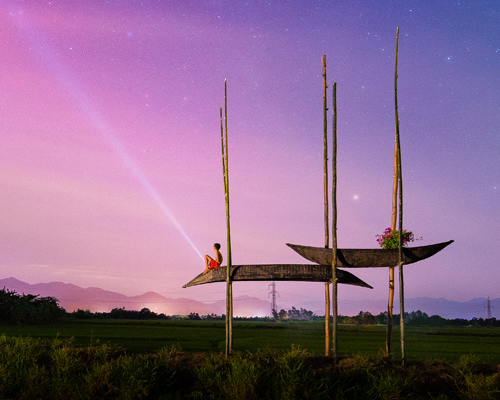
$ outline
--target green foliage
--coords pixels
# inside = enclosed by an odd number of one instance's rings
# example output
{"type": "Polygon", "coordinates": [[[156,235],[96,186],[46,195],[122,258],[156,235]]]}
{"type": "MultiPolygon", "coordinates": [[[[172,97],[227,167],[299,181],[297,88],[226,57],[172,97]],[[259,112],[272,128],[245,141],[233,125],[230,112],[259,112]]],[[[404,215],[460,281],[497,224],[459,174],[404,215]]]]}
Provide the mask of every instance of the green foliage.
{"type": "MultiPolygon", "coordinates": [[[[440,363],[427,364],[423,363],[411,365],[405,368],[384,358],[368,358],[361,356],[340,359],[337,363],[328,357],[313,358],[308,352],[297,347],[287,351],[278,351],[271,349],[260,350],[253,354],[235,354],[227,362],[222,355],[211,355],[203,366],[197,370],[197,376],[201,386],[197,385],[190,398],[217,399],[365,399],[417,399],[494,398],[492,397],[468,397],[467,393],[461,390],[461,379],[451,365],[440,363]]],[[[498,374],[493,371],[485,376],[485,380],[493,382],[498,374]]],[[[494,394],[494,391],[486,391],[488,395],[494,394]]]]}
{"type": "Polygon", "coordinates": [[[175,375],[175,367],[165,355],[165,351],[159,352],[157,356],[140,354],[131,356],[118,349],[105,345],[98,345],[82,348],[73,346],[71,341],[63,341],[56,338],[50,343],[38,339],[8,338],[2,334],[0,338],[0,391],[2,398],[12,398],[35,399],[41,398],[64,399],[113,398],[128,399],[138,399],[167,393],[175,375]]]}
{"type": "Polygon", "coordinates": [[[142,320],[163,320],[170,319],[164,314],[157,314],[149,309],[148,308],[144,308],[139,311],[129,310],[124,309],[126,308],[115,308],[109,313],[100,313],[99,317],[114,319],[142,320]]]}
{"type": "Polygon", "coordinates": [[[57,299],[50,297],[40,297],[37,295],[19,295],[14,291],[3,288],[0,292],[0,322],[15,323],[44,323],[55,322],[61,319],[66,313],[64,309],[59,307],[57,299]]]}
{"type": "Polygon", "coordinates": [[[455,366],[455,380],[457,387],[463,395],[464,398],[473,400],[478,399],[495,399],[500,398],[500,374],[497,367],[495,373],[481,371],[478,357],[470,354],[468,355],[463,355],[455,366]]]}
{"type": "Polygon", "coordinates": [[[475,355],[463,356],[455,365],[439,362],[411,362],[404,369],[397,360],[393,362],[381,356],[369,357],[358,355],[340,358],[336,362],[330,357],[318,357],[297,345],[283,351],[264,347],[252,353],[236,352],[227,361],[222,352],[199,354],[183,353],[175,347],[164,347],[151,354],[128,354],[121,348],[94,342],[87,346],[76,346],[72,340],[64,340],[56,337],[49,341],[0,335],[0,398],[47,399],[234,399],[242,400],[265,399],[444,399],[491,399],[499,397],[499,365],[484,366],[475,355]]]}
{"type": "Polygon", "coordinates": [[[377,319],[369,312],[360,311],[358,315],[352,317],[340,316],[339,317],[340,322],[346,324],[368,325],[372,325],[377,324],[377,319]]]}
{"type": "Polygon", "coordinates": [[[292,309],[287,311],[283,309],[278,312],[275,310],[273,310],[273,319],[277,321],[291,320],[292,321],[309,321],[317,319],[317,317],[312,311],[301,308],[299,310],[292,306],[292,309]]]}

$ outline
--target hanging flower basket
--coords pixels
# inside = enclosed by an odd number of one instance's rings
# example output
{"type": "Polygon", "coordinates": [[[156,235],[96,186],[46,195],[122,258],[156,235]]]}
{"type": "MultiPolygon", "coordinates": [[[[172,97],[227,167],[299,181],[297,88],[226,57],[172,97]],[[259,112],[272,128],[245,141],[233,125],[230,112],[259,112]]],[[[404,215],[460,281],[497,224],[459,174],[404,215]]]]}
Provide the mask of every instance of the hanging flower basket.
{"type": "MultiPolygon", "coordinates": [[[[394,249],[398,248],[399,244],[399,230],[393,230],[389,227],[385,229],[384,234],[376,235],[378,244],[384,249],[394,249]]],[[[407,247],[408,243],[412,242],[416,240],[422,240],[421,237],[417,239],[414,236],[413,232],[404,230],[402,232],[402,243],[403,247],[407,247]]]]}

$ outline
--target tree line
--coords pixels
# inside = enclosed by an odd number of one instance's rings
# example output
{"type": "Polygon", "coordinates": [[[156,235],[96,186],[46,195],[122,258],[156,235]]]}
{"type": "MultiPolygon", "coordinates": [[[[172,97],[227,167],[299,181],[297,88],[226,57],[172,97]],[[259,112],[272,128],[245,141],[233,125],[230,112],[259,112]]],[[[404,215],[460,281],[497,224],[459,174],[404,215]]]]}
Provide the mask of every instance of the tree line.
{"type": "MultiPolygon", "coordinates": [[[[188,315],[173,315],[157,314],[147,308],[137,311],[126,310],[123,308],[115,308],[110,313],[102,312],[93,313],[88,310],[77,310],[67,315],[77,319],[89,319],[93,318],[104,319],[119,319],[152,320],[156,319],[171,320],[175,319],[194,320],[225,321],[225,315],[210,314],[204,315],[199,315],[199,313],[192,312],[188,315]]],[[[500,327],[500,321],[495,318],[485,319],[481,318],[463,319],[458,318],[454,319],[446,319],[437,315],[430,316],[426,313],[419,310],[405,313],[404,321],[407,326],[424,326],[441,327],[445,326],[456,327],[474,326],[479,327],[500,327]]],[[[278,312],[273,309],[273,317],[235,317],[234,320],[258,321],[269,322],[273,321],[277,322],[296,321],[324,321],[324,316],[318,316],[311,311],[302,308],[298,309],[292,306],[292,309],[286,310],[282,309],[278,312]]],[[[374,315],[366,311],[360,311],[356,316],[346,316],[338,315],[338,321],[340,324],[363,325],[387,325],[388,315],[387,311],[374,315]]],[[[400,322],[400,314],[393,314],[393,325],[398,326],[400,322]]]]}
{"type": "MultiPolygon", "coordinates": [[[[110,319],[133,320],[171,320],[176,319],[224,321],[225,315],[210,314],[201,316],[197,313],[193,312],[188,315],[166,315],[162,313],[158,314],[147,308],[136,311],[123,308],[116,308],[108,312],[94,312],[79,309],[68,314],[65,309],[59,306],[59,301],[53,297],[40,297],[39,295],[25,294],[21,295],[4,288],[0,292],[0,323],[50,323],[59,321],[64,317],[79,319],[110,319]]],[[[489,327],[500,327],[500,321],[495,318],[447,319],[434,315],[430,316],[424,312],[418,310],[405,313],[404,321],[407,326],[461,327],[466,326],[489,327]]],[[[269,322],[274,321],[278,322],[295,321],[324,321],[324,316],[318,316],[311,311],[302,308],[298,309],[294,307],[288,310],[281,309],[280,311],[273,310],[273,317],[235,317],[235,320],[244,320],[269,322]]],[[[387,311],[374,315],[366,311],[361,311],[355,316],[338,316],[338,322],[342,324],[373,325],[387,325],[388,317],[387,311]]],[[[392,322],[397,326],[400,322],[400,315],[394,314],[392,322]]]]}
{"type": "MultiPolygon", "coordinates": [[[[500,321],[495,318],[484,319],[482,318],[463,319],[459,318],[453,319],[446,319],[438,315],[433,315],[429,316],[427,313],[417,310],[418,311],[406,312],[404,314],[404,323],[408,326],[421,326],[444,327],[442,326],[459,327],[471,326],[480,327],[500,327],[500,321]]],[[[354,316],[339,316],[339,323],[347,324],[370,325],[387,325],[388,317],[388,312],[386,311],[376,315],[372,315],[370,312],[360,311],[358,315],[354,316]]],[[[400,314],[393,314],[392,323],[395,327],[400,324],[400,314]]]]}

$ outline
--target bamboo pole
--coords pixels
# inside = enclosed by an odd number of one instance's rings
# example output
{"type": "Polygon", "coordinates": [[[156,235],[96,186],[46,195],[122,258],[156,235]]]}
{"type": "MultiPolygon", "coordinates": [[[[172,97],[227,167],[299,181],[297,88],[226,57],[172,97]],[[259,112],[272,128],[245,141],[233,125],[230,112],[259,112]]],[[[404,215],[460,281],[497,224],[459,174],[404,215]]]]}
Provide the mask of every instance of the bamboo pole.
{"type": "MultiPolygon", "coordinates": [[[[322,58],[323,93],[323,106],[324,128],[324,216],[325,238],[325,248],[329,248],[329,210],[328,199],[329,195],[328,190],[328,151],[327,128],[327,91],[326,68],[326,54],[322,58]]],[[[330,297],[329,282],[325,282],[325,356],[330,356],[330,297]]]]}
{"type": "Polygon", "coordinates": [[[227,231],[227,251],[226,300],[226,343],[225,354],[227,359],[232,352],[233,305],[232,284],[230,273],[232,265],[230,228],[229,187],[228,162],[228,151],[227,128],[227,80],[225,80],[224,95],[224,119],[222,113],[222,107],[220,108],[221,130],[222,156],[224,184],[227,231]]]}
{"type": "MultiPolygon", "coordinates": [[[[390,359],[392,351],[391,348],[392,333],[393,317],[393,313],[395,281],[395,266],[389,266],[389,286],[388,309],[387,329],[386,342],[386,354],[390,359]]],[[[398,154],[397,139],[395,139],[394,162],[394,170],[393,193],[393,209],[391,225],[391,230],[395,230],[396,228],[398,197],[398,154]]]]}
{"type": "Polygon", "coordinates": [[[324,128],[324,210],[325,232],[325,248],[329,248],[329,210],[328,199],[329,195],[328,190],[328,161],[327,120],[327,89],[328,87],[326,77],[326,54],[322,59],[322,64],[323,70],[322,74],[323,78],[323,106],[324,128]]]}
{"type": "Polygon", "coordinates": [[[233,299],[232,282],[230,272],[232,268],[232,255],[231,246],[230,223],[229,190],[228,158],[228,134],[227,115],[228,111],[227,104],[227,79],[225,79],[225,155],[226,167],[227,207],[227,254],[228,258],[227,263],[227,278],[229,289],[229,354],[233,353],[232,352],[233,346],[233,299]]]}
{"type": "MultiPolygon", "coordinates": [[[[386,346],[386,353],[387,357],[391,358],[392,351],[391,349],[392,327],[393,314],[394,294],[394,285],[395,267],[390,265],[389,270],[389,289],[388,310],[387,323],[386,346]]],[[[393,230],[395,229],[391,227],[393,230]]]]}
{"type": "Polygon", "coordinates": [[[338,298],[337,289],[338,284],[337,277],[337,201],[336,197],[337,187],[337,109],[336,88],[336,84],[334,81],[332,91],[332,97],[333,129],[332,127],[333,137],[332,141],[333,145],[332,166],[332,247],[333,251],[332,264],[332,280],[333,316],[333,341],[332,345],[333,353],[333,357],[337,358],[337,343],[338,345],[337,328],[338,305],[337,296],[338,298]]]}
{"type": "MultiPolygon", "coordinates": [[[[225,203],[226,217],[226,224],[227,222],[227,186],[226,173],[225,152],[224,129],[224,124],[223,109],[221,105],[220,110],[221,137],[222,157],[223,174],[224,192],[225,203]]],[[[227,359],[229,352],[229,321],[228,317],[229,313],[228,314],[229,309],[228,306],[229,292],[226,286],[226,303],[225,334],[225,354],[227,359]]],[[[227,267],[227,271],[229,271],[229,267],[227,267]]]]}
{"type": "Polygon", "coordinates": [[[325,282],[325,356],[330,356],[330,340],[331,342],[330,335],[330,311],[331,307],[330,298],[330,286],[329,282],[325,282]]]}
{"type": "Polygon", "coordinates": [[[395,87],[394,91],[395,95],[395,125],[396,135],[397,157],[398,189],[399,187],[399,239],[398,244],[399,264],[400,310],[400,329],[401,351],[401,356],[402,364],[404,367],[406,361],[405,344],[404,309],[404,290],[403,267],[403,253],[402,255],[403,242],[402,238],[403,232],[403,184],[402,173],[401,150],[400,139],[397,92],[397,83],[398,73],[397,75],[398,57],[399,27],[397,29],[396,48],[394,83],[395,87]]]}
{"type": "MultiPolygon", "coordinates": [[[[398,146],[399,122],[396,108],[395,140],[394,141],[394,159],[393,163],[394,165],[393,188],[392,205],[391,226],[391,230],[396,230],[396,225],[398,213],[398,194],[399,176],[398,167],[399,151],[398,146]]],[[[387,357],[391,358],[392,352],[391,344],[392,340],[393,313],[395,281],[395,266],[389,266],[389,285],[388,308],[387,330],[386,341],[386,353],[387,357]]],[[[396,103],[397,105],[397,98],[396,103]]]]}

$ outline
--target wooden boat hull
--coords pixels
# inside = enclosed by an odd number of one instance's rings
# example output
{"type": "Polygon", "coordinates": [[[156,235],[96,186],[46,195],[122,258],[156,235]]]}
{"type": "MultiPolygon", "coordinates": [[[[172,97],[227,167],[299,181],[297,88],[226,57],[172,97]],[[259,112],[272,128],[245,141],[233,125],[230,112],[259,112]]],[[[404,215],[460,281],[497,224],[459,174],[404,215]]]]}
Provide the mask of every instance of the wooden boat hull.
{"type": "MultiPolygon", "coordinates": [[[[398,249],[337,249],[337,267],[344,268],[367,268],[397,266],[399,261],[399,256],[398,249]]],[[[451,239],[450,241],[431,245],[415,247],[407,247],[403,248],[403,261],[405,265],[420,261],[430,257],[437,253],[453,242],[451,239]]],[[[331,265],[333,257],[333,250],[329,248],[305,246],[292,244],[286,244],[303,257],[312,262],[323,265],[331,265]]]]}
{"type": "MultiPolygon", "coordinates": [[[[268,264],[264,265],[236,265],[231,267],[231,281],[300,281],[323,282],[331,281],[332,273],[331,266],[326,265],[304,264],[268,264]]],[[[206,274],[200,274],[184,286],[183,288],[209,283],[226,281],[227,267],[223,266],[211,270],[206,274]]],[[[372,288],[372,287],[351,273],[341,270],[337,270],[338,283],[354,285],[363,287],[372,288]]]]}

